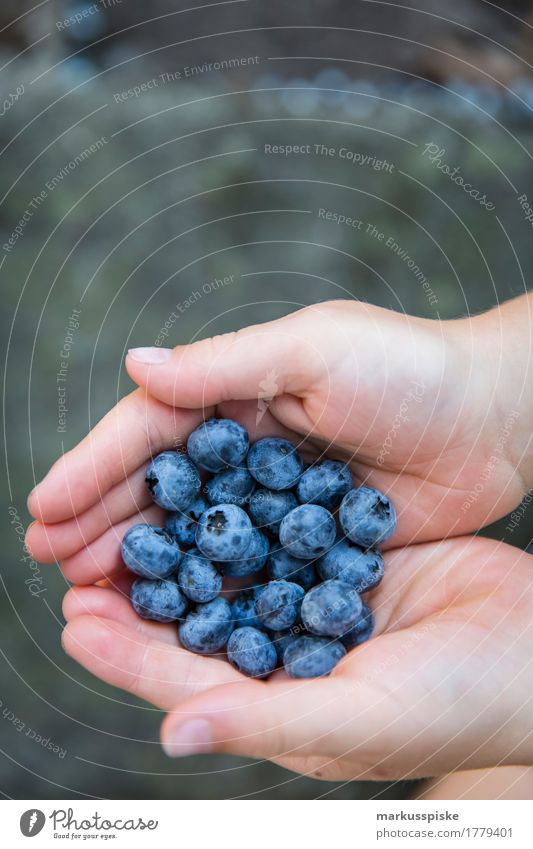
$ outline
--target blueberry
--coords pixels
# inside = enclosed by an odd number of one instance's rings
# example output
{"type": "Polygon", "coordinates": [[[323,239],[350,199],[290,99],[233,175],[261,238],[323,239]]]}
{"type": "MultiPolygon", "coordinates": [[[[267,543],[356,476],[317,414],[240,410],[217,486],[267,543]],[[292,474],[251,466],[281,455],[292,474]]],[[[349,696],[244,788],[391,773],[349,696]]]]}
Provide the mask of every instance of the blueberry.
{"type": "Polygon", "coordinates": [[[344,533],[354,542],[364,548],[370,548],[386,540],[393,535],[396,528],[396,515],[394,507],[388,498],[378,490],[366,487],[351,490],[344,497],[339,510],[339,519],[344,533]]]}
{"type": "Polygon", "coordinates": [[[124,563],[130,570],[141,577],[155,579],[167,577],[176,570],[181,559],[181,551],[168,534],[162,529],[146,524],[136,524],[129,529],[122,540],[121,552],[124,563]]]}
{"type": "Polygon", "coordinates": [[[255,611],[255,591],[252,589],[242,590],[234,599],[231,604],[232,620],[235,628],[245,627],[247,626],[262,629],[264,627],[255,611]]]}
{"type": "Polygon", "coordinates": [[[201,483],[199,474],[196,468],[189,458],[182,454],[172,451],[166,451],[155,457],[149,467],[146,475],[146,479],[153,499],[159,506],[171,511],[182,511],[188,508],[199,494],[201,483]]]}
{"type": "Polygon", "coordinates": [[[276,650],[279,665],[283,663],[283,656],[286,648],[293,640],[297,639],[292,632],[292,630],[280,630],[271,632],[270,635],[271,640],[276,650]]]}
{"type": "Polygon", "coordinates": [[[268,572],[271,579],[276,580],[287,580],[300,584],[306,591],[317,583],[318,578],[313,563],[305,563],[300,559],[292,556],[289,552],[284,549],[278,549],[271,552],[267,564],[268,572]]]}
{"type": "Polygon", "coordinates": [[[139,577],[132,585],[130,595],[132,605],[137,614],[143,618],[167,623],[181,618],[186,611],[188,606],[187,600],[181,591],[174,576],[166,579],[151,580],[139,577]]]}
{"type": "Polygon", "coordinates": [[[275,647],[265,632],[252,627],[240,627],[231,634],[227,646],[227,654],[229,662],[242,673],[250,677],[263,678],[269,675],[277,666],[277,655],[275,647]]]}
{"type": "Polygon", "coordinates": [[[179,635],[182,645],[187,649],[199,654],[213,654],[223,650],[233,629],[231,609],[228,603],[223,599],[219,597],[205,604],[199,604],[193,611],[189,613],[185,620],[179,627],[179,635]]]}
{"type": "Polygon", "coordinates": [[[282,490],[289,489],[295,485],[303,469],[303,462],[296,448],[292,443],[285,439],[274,437],[268,437],[255,442],[250,449],[247,460],[249,471],[256,480],[265,487],[275,490],[282,490]]]}
{"type": "Polygon", "coordinates": [[[384,572],[384,565],[383,558],[378,551],[371,549],[366,551],[348,539],[342,539],[319,559],[317,566],[320,575],[323,580],[338,579],[350,585],[360,593],[367,591],[377,586],[382,579],[384,572]]]}
{"type": "Polygon", "coordinates": [[[198,466],[211,472],[217,472],[229,467],[240,467],[245,459],[249,448],[249,439],[245,428],[237,422],[229,419],[221,419],[211,418],[203,423],[190,434],[187,443],[188,454],[198,466]]]}
{"type": "Polygon", "coordinates": [[[219,504],[211,507],[201,515],[196,534],[196,545],[208,559],[216,561],[238,560],[244,556],[252,541],[252,525],[248,516],[238,505],[226,504],[219,504]]]}
{"type": "Polygon", "coordinates": [[[305,627],[300,621],[287,630],[278,630],[270,632],[270,637],[276,648],[279,663],[282,665],[284,652],[287,647],[292,641],[296,640],[303,635],[309,636],[305,627]]]}
{"type": "Polygon", "coordinates": [[[170,513],[165,523],[165,529],[173,538],[177,543],[183,546],[190,546],[194,545],[198,521],[203,513],[209,506],[207,502],[202,496],[198,496],[184,511],[170,513]]]}
{"type": "Polygon", "coordinates": [[[190,600],[199,603],[206,603],[211,601],[219,595],[222,587],[222,577],[210,561],[206,560],[198,549],[194,548],[185,554],[178,571],[178,579],[181,590],[190,600]]]}
{"type": "Polygon", "coordinates": [[[338,507],[344,496],[352,487],[352,477],[349,468],[341,462],[325,459],[312,465],[304,471],[297,485],[297,494],[301,503],[314,503],[331,510],[338,507]]]}
{"type": "Polygon", "coordinates": [[[281,544],[295,557],[311,560],[323,554],[334,542],[336,535],[336,526],[335,521],[331,513],[323,507],[313,504],[305,504],[296,508],[286,515],[281,523],[279,537],[281,544]]]}
{"type": "Polygon", "coordinates": [[[350,649],[368,640],[372,634],[375,624],[374,617],[372,612],[368,605],[364,604],[360,618],[357,621],[348,631],[341,635],[340,639],[346,649],[350,649]]]}
{"type": "Polygon", "coordinates": [[[291,678],[314,678],[327,676],[338,663],[346,653],[344,646],[339,642],[317,637],[302,636],[291,641],[284,651],[283,659],[286,672],[291,678]]]}
{"type": "Polygon", "coordinates": [[[347,632],[360,618],[363,607],[362,600],[353,587],[339,580],[329,580],[312,588],[305,596],[302,603],[301,612],[302,621],[310,633],[320,636],[338,637],[347,632]]]}
{"type": "Polygon", "coordinates": [[[283,630],[291,627],[299,619],[301,605],[304,594],[303,588],[298,584],[282,580],[272,581],[257,591],[256,595],[255,608],[257,615],[266,627],[272,630],[283,630]]]}
{"type": "Polygon", "coordinates": [[[278,533],[281,521],[287,513],[298,506],[298,501],[294,493],[286,490],[278,491],[262,488],[255,491],[251,497],[249,505],[249,512],[256,525],[262,528],[266,528],[276,534],[278,533]]]}
{"type": "Polygon", "coordinates": [[[269,553],[270,545],[266,535],[261,531],[256,528],[252,528],[251,533],[250,544],[243,557],[237,560],[228,561],[221,564],[221,568],[225,576],[236,577],[244,577],[255,573],[261,570],[265,565],[269,553]]]}
{"type": "Polygon", "coordinates": [[[246,468],[236,468],[222,471],[216,474],[208,481],[206,486],[208,499],[211,505],[223,503],[236,504],[242,506],[248,504],[252,493],[255,487],[255,481],[246,468]]]}

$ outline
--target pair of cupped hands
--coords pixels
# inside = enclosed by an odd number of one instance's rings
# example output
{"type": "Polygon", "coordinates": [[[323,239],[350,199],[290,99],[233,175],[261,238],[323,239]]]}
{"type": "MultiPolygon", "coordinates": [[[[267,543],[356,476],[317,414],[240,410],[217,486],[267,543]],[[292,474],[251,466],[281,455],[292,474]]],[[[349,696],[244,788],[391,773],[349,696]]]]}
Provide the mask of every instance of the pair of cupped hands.
{"type": "Polygon", "coordinates": [[[520,469],[519,423],[506,441],[501,435],[507,409],[502,397],[510,389],[501,373],[501,356],[486,318],[448,322],[423,320],[343,300],[308,307],[279,320],[173,349],[133,349],[125,360],[128,373],[139,388],[120,401],[79,445],[59,459],[29,497],[29,509],[36,520],[28,531],[27,546],[37,560],[60,563],[63,576],[74,585],[64,597],[64,651],[98,677],[166,711],[160,736],[167,755],[221,752],[272,760],[292,770],[326,779],[389,779],[435,775],[454,769],[533,762],[529,700],[533,690],[531,662],[533,595],[530,556],[511,546],[471,534],[506,513],[521,501],[526,489],[520,469]],[[128,596],[131,580],[121,562],[120,543],[127,528],[140,521],[158,524],[163,512],[152,502],[143,477],[151,456],[182,444],[201,421],[213,415],[240,420],[253,440],[268,435],[283,435],[298,444],[306,459],[327,455],[350,463],[356,485],[363,482],[387,493],[398,510],[398,530],[385,547],[385,579],[367,598],[377,620],[374,638],[349,653],[327,679],[292,680],[279,671],[267,681],[247,680],[223,660],[191,654],[179,646],[176,626],[142,620],[131,608],[128,596]]]}

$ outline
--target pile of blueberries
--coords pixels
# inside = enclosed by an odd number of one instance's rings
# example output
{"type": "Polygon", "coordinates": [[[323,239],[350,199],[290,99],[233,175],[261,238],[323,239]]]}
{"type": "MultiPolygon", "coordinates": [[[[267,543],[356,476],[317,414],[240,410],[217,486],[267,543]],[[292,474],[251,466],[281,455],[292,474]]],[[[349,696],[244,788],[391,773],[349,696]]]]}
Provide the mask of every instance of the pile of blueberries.
{"type": "Polygon", "coordinates": [[[138,576],[131,587],[131,602],[139,616],[161,622],[178,621],[180,643],[187,649],[206,656],[225,652],[230,663],[245,675],[263,678],[282,666],[291,678],[309,678],[327,675],[346,653],[372,636],[374,616],[360,595],[380,584],[384,570],[383,558],[376,547],[394,533],[396,522],[395,508],[383,493],[368,487],[353,488],[350,470],[341,462],[323,458],[306,467],[297,449],[288,439],[265,437],[251,445],[245,428],[234,420],[212,418],[202,423],[189,437],[186,452],[165,451],[154,458],[145,476],[154,501],[169,512],[164,528],[139,523],[128,529],[121,546],[125,565],[138,576]],[[236,594],[222,586],[225,576],[249,585],[236,594]]]}

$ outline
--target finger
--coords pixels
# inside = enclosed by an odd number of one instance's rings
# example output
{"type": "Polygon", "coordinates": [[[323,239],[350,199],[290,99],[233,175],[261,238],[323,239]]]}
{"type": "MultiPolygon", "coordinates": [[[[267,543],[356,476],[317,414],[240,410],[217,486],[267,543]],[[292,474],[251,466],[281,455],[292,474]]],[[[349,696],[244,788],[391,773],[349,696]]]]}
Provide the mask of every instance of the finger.
{"type": "Polygon", "coordinates": [[[104,496],[116,484],[138,468],[141,463],[165,448],[181,444],[208,412],[185,411],[169,407],[150,397],[143,390],[136,390],[118,403],[114,409],[104,417],[81,443],[58,460],[45,478],[32,492],[28,500],[28,509],[34,517],[45,523],[52,523],[65,520],[89,508],[104,496]]]}
{"type": "Polygon", "coordinates": [[[163,710],[168,710],[182,700],[204,689],[237,679],[237,674],[229,664],[207,657],[201,657],[178,647],[171,646],[148,636],[137,628],[107,619],[82,615],[68,622],[63,632],[62,641],[66,653],[96,676],[112,685],[123,689],[150,702],[163,710]]]}
{"type": "Polygon", "coordinates": [[[121,556],[121,544],[126,531],[133,525],[137,523],[146,523],[158,526],[164,521],[165,512],[160,508],[154,505],[114,526],[102,534],[99,538],[70,557],[60,562],[61,570],[67,580],[72,583],[80,585],[92,584],[105,578],[111,578],[125,567],[121,556]]]}
{"type": "MultiPolygon", "coordinates": [[[[418,736],[433,722],[435,701],[427,680],[421,680],[417,664],[399,662],[408,647],[423,645],[424,627],[382,635],[350,652],[326,679],[292,680],[275,676],[267,682],[247,680],[238,685],[224,685],[199,693],[168,715],[162,724],[161,739],[165,752],[172,757],[203,753],[220,752],[292,763],[302,758],[321,758],[330,773],[335,761],[342,758],[344,775],[351,768],[353,778],[377,779],[401,774],[404,742],[418,736]],[[387,676],[380,671],[387,667],[387,676]]],[[[415,766],[420,748],[413,745],[412,759],[415,766]]],[[[427,741],[429,748],[435,742],[428,733],[427,741]]]]}
{"type": "Polygon", "coordinates": [[[116,572],[113,576],[101,580],[93,585],[102,587],[106,589],[112,589],[123,595],[129,596],[132,583],[138,577],[125,567],[120,571],[116,572]]]}
{"type": "Polygon", "coordinates": [[[107,619],[135,629],[150,638],[157,639],[164,643],[174,646],[178,644],[177,628],[175,623],[159,623],[141,618],[135,613],[128,596],[112,589],[92,586],[90,587],[74,587],[68,591],[63,600],[63,614],[67,622],[81,616],[90,616],[107,619]]]}
{"type": "Polygon", "coordinates": [[[269,323],[248,327],[236,332],[210,338],[173,349],[151,348],[132,349],[128,354],[125,366],[133,380],[165,403],[192,408],[215,404],[234,399],[271,398],[284,393],[300,394],[326,369],[323,348],[325,343],[323,334],[317,339],[312,331],[313,312],[308,309],[269,323]]]}
{"type": "Polygon", "coordinates": [[[35,560],[44,563],[51,563],[68,558],[92,542],[115,524],[141,511],[153,502],[145,480],[147,466],[144,462],[141,467],[131,474],[127,479],[115,485],[102,499],[80,515],[70,519],[52,524],[46,524],[36,521],[28,529],[26,536],[26,546],[35,560]]]}
{"type": "MultiPolygon", "coordinates": [[[[345,687],[338,678],[331,677],[325,679],[310,681],[285,680],[264,682],[248,681],[218,687],[194,697],[169,714],[162,724],[161,737],[164,750],[171,757],[214,752],[224,752],[238,755],[269,759],[321,754],[334,750],[342,733],[336,723],[343,725],[349,720],[345,687]]],[[[357,706],[352,704],[351,712],[357,714],[357,706]]]]}

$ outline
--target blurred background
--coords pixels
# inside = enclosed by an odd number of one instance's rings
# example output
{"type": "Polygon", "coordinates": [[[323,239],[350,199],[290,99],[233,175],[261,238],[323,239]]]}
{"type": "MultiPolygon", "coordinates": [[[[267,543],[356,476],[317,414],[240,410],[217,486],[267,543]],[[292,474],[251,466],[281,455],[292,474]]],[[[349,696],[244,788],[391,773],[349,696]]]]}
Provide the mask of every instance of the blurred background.
{"type": "MultiPolygon", "coordinates": [[[[26,494],[58,455],[72,447],[131,386],[122,368],[125,349],[138,345],[173,345],[284,314],[302,305],[334,298],[355,298],[430,318],[450,318],[477,312],[524,291],[532,277],[531,229],[523,204],[532,203],[533,2],[469,0],[385,2],[381,0],[232,0],[208,4],[177,0],[99,0],[79,3],[3,0],[0,12],[0,264],[4,350],[5,519],[1,559],[0,791],[14,798],[340,798],[403,797],[413,791],[409,784],[321,783],[294,775],[272,765],[222,757],[169,762],[157,745],[160,712],[96,680],[64,656],[60,647],[61,603],[66,587],[56,567],[38,567],[23,550],[26,494]],[[467,194],[457,176],[472,186],[467,194]]],[[[504,520],[485,532],[524,548],[532,541],[532,513],[525,505],[511,533],[504,520]]]]}

